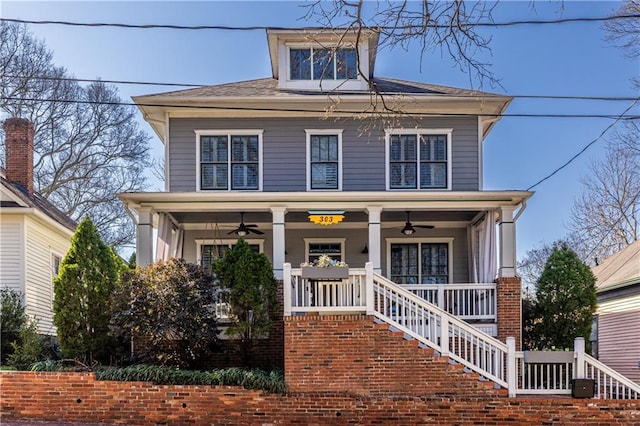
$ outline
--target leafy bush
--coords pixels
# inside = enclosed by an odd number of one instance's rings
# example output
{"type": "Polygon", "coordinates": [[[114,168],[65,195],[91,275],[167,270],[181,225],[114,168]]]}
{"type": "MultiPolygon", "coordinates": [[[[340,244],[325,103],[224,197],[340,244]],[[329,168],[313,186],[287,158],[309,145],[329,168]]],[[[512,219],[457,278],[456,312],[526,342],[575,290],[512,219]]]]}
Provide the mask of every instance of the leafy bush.
{"type": "Polygon", "coordinates": [[[250,365],[254,346],[257,339],[267,336],[272,324],[272,319],[276,313],[277,305],[277,285],[273,272],[273,268],[265,254],[254,252],[245,240],[240,238],[231,250],[227,251],[223,259],[218,259],[214,265],[214,270],[223,287],[229,290],[229,302],[231,306],[231,315],[234,321],[227,331],[227,334],[240,339],[244,365],[250,365]]]}
{"type": "Polygon", "coordinates": [[[218,332],[215,314],[215,305],[217,301],[217,283],[213,277],[197,265],[175,259],[171,259],[166,262],[159,262],[152,265],[125,272],[122,277],[122,287],[112,298],[113,314],[111,324],[111,334],[123,340],[134,338],[135,359],[145,363],[196,368],[208,361],[212,352],[217,350],[217,338],[218,332]]]}
{"type": "Polygon", "coordinates": [[[27,317],[20,293],[8,288],[0,288],[0,354],[1,356],[0,363],[4,364],[13,351],[12,344],[19,340],[21,330],[26,326],[28,317],[27,317]]]}
{"type": "Polygon", "coordinates": [[[241,386],[247,389],[259,389],[274,393],[285,393],[286,389],[283,376],[280,372],[276,371],[267,372],[259,369],[250,369],[232,368],[208,371],[182,370],[165,366],[158,366],[141,364],[122,368],[111,367],[98,369],[95,376],[99,380],[126,381],[147,381],[159,384],[188,385],[208,385],[241,386]]]}
{"type": "Polygon", "coordinates": [[[37,331],[37,322],[30,318],[20,331],[18,340],[11,343],[12,352],[8,357],[7,364],[19,370],[29,370],[33,364],[44,359],[48,359],[56,357],[56,348],[54,342],[50,336],[39,335],[37,331]]]}

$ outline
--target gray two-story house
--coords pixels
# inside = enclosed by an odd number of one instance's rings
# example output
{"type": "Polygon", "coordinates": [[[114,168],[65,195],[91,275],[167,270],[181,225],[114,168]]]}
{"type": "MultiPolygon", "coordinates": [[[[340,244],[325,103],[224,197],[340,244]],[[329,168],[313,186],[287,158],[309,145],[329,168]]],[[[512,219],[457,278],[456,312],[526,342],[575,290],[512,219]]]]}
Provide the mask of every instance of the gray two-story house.
{"type": "Polygon", "coordinates": [[[129,193],[119,195],[137,222],[137,259],[141,265],[172,256],[207,265],[241,237],[271,260],[276,278],[284,280],[285,314],[307,311],[321,312],[334,305],[348,310],[365,303],[364,287],[356,285],[367,264],[373,273],[462,318],[493,336],[519,335],[520,296],[519,281],[515,276],[516,252],[515,222],[531,193],[524,191],[483,191],[483,142],[512,99],[506,96],[375,76],[374,70],[379,34],[374,30],[336,35],[334,31],[268,30],[267,37],[273,75],[268,78],[134,97],[145,118],[164,144],[166,183],[163,192],[129,193]],[[307,280],[298,265],[315,261],[322,253],[348,264],[350,278],[341,281],[307,280]],[[504,286],[511,299],[500,300],[500,279],[512,284],[504,286]],[[337,287],[352,282],[350,289],[337,287]],[[159,237],[154,245],[154,227],[159,237]]]}

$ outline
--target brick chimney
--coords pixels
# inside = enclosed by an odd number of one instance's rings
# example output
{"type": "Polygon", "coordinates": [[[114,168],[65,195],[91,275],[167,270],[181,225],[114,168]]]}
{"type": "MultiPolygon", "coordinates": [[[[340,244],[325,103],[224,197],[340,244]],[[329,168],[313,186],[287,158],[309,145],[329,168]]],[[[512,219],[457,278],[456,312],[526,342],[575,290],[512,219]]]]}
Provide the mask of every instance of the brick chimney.
{"type": "Polygon", "coordinates": [[[34,135],[34,128],[33,123],[25,119],[17,118],[10,118],[4,121],[3,126],[5,133],[6,161],[6,179],[11,182],[17,183],[23,186],[30,196],[34,192],[33,183],[33,159],[34,147],[33,143],[34,135]]]}

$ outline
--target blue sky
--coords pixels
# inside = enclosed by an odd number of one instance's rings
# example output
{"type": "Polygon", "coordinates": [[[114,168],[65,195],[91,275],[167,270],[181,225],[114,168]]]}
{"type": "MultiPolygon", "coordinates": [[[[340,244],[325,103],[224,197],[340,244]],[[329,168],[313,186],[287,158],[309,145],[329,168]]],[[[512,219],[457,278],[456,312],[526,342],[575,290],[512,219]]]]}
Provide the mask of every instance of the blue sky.
{"type": "MultiPolygon", "coordinates": [[[[55,63],[65,67],[78,78],[100,78],[111,80],[213,84],[267,77],[271,73],[264,31],[193,31],[71,27],[54,25],[30,25],[30,30],[53,50],[55,63]]],[[[504,89],[484,87],[485,90],[514,95],[639,96],[631,87],[629,80],[640,75],[640,65],[624,56],[623,52],[607,43],[600,22],[537,26],[527,25],[486,29],[491,38],[492,56],[488,58],[504,89]]],[[[0,4],[0,15],[4,18],[145,24],[260,26],[310,26],[318,23],[301,19],[307,11],[297,2],[150,2],[39,2],[2,0],[0,4]]],[[[595,138],[610,124],[612,120],[595,118],[528,118],[504,117],[484,142],[485,189],[526,189],[567,160],[595,138]]],[[[589,172],[589,162],[602,155],[606,138],[599,141],[571,165],[538,187],[517,225],[519,257],[543,242],[550,242],[566,234],[573,200],[581,194],[580,178],[589,172]]],[[[469,77],[457,69],[449,58],[437,51],[425,57],[421,65],[417,46],[411,46],[409,51],[384,49],[378,53],[376,75],[467,88],[471,87],[469,77]]],[[[619,8],[620,3],[611,1],[565,2],[504,1],[499,4],[494,13],[495,22],[529,19],[551,19],[565,17],[599,17],[608,15],[619,8]]],[[[630,105],[625,102],[535,100],[515,98],[507,113],[619,114],[630,105]]],[[[159,86],[118,85],[122,98],[176,89],[159,86]]],[[[161,155],[161,143],[144,122],[141,126],[153,135],[152,144],[156,158],[161,155]]]]}

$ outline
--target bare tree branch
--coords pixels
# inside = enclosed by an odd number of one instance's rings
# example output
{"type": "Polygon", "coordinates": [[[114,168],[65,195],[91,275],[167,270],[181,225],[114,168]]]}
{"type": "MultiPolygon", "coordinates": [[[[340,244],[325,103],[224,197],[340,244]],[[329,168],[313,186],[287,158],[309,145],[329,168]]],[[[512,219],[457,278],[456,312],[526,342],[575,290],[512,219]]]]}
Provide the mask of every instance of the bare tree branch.
{"type": "MultiPolygon", "coordinates": [[[[139,191],[146,187],[145,169],[151,166],[149,155],[149,137],[138,128],[133,107],[116,105],[120,100],[116,87],[98,81],[83,87],[74,81],[63,79],[71,77],[66,70],[53,64],[52,55],[43,42],[34,38],[24,25],[2,22],[0,26],[0,95],[0,119],[15,116],[28,119],[34,123],[35,130],[34,147],[34,185],[37,191],[74,219],[90,216],[107,244],[117,246],[130,243],[134,238],[133,226],[116,196],[118,192],[139,191]],[[82,100],[96,102],[88,105],[70,102],[65,100],[82,100]],[[19,101],[19,99],[35,99],[32,101],[19,101]],[[44,80],[43,76],[52,78],[44,80]]],[[[0,156],[4,162],[4,136],[0,140],[0,156]]]]}

